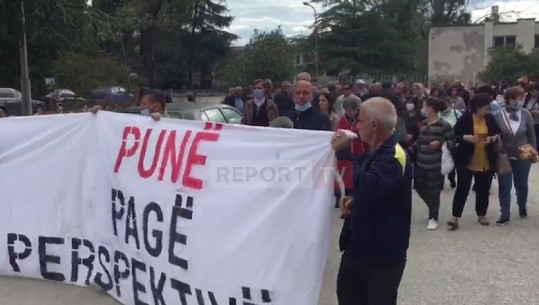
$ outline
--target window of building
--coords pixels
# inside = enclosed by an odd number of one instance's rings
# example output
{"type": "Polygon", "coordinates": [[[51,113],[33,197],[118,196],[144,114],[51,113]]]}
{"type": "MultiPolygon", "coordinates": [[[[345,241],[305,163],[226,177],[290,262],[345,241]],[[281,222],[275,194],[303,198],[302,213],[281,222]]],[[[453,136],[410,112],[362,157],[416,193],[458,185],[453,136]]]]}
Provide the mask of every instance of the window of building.
{"type": "Polygon", "coordinates": [[[538,49],[539,49],[539,35],[535,35],[535,48],[538,49]]]}
{"type": "Polygon", "coordinates": [[[504,46],[504,37],[502,36],[496,36],[498,37],[494,37],[494,47],[499,47],[504,46]]]}
{"type": "Polygon", "coordinates": [[[505,45],[508,46],[516,46],[516,37],[514,36],[508,36],[506,37],[505,38],[505,45]]]}
{"type": "Polygon", "coordinates": [[[494,37],[493,46],[495,47],[512,46],[516,46],[516,36],[496,36],[494,37]]]}

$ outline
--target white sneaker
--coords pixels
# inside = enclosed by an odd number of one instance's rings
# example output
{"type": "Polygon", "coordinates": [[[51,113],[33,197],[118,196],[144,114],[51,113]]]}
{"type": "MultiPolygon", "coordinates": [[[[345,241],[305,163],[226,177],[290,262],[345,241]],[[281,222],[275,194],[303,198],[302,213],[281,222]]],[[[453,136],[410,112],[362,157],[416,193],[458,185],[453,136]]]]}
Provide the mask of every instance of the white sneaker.
{"type": "Polygon", "coordinates": [[[434,219],[430,219],[428,223],[427,229],[430,230],[436,230],[438,227],[438,221],[434,219]]]}

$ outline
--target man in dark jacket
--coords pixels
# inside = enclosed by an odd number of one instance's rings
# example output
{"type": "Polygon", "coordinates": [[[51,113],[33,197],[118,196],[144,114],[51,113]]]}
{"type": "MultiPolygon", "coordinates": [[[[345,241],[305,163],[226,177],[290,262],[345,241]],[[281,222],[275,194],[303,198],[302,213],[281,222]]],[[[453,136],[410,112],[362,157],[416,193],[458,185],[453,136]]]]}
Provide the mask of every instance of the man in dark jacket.
{"type": "Polygon", "coordinates": [[[289,81],[284,81],[281,86],[281,89],[279,93],[275,95],[275,100],[274,100],[279,110],[279,113],[283,114],[288,113],[294,109],[294,103],[291,84],[289,81]]]}
{"type": "Polygon", "coordinates": [[[245,107],[245,103],[248,99],[243,95],[243,91],[242,87],[237,86],[239,87],[235,87],[234,92],[234,94],[226,97],[223,103],[224,104],[228,105],[237,109],[238,111],[243,112],[245,107]]]}
{"type": "MultiPolygon", "coordinates": [[[[383,98],[373,98],[363,103],[360,108],[359,121],[361,125],[360,136],[371,148],[371,152],[360,155],[354,173],[354,198],[346,197],[341,201],[341,209],[347,217],[341,233],[340,245],[343,253],[337,281],[337,295],[339,305],[396,305],[398,289],[405,267],[410,234],[413,171],[411,163],[404,150],[397,142],[393,133],[397,120],[397,114],[391,102],[383,98]]],[[[332,140],[333,149],[337,150],[350,141],[340,134],[332,140]]]]}
{"type": "Polygon", "coordinates": [[[330,121],[328,116],[321,112],[320,108],[312,106],[313,98],[313,92],[311,83],[307,81],[304,80],[298,81],[294,87],[293,93],[294,93],[295,110],[286,115],[294,122],[294,128],[299,129],[318,130],[331,131],[332,129],[330,121]]]}

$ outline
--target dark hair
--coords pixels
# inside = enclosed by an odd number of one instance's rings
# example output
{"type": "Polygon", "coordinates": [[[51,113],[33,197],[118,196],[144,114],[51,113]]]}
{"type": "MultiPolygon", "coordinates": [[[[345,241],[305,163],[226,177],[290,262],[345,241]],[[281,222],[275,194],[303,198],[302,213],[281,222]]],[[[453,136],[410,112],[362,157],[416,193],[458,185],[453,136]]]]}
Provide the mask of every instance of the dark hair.
{"type": "Polygon", "coordinates": [[[445,102],[437,98],[433,97],[429,97],[426,101],[427,107],[431,107],[435,112],[439,112],[443,111],[447,109],[447,106],[445,102]]]}
{"type": "Polygon", "coordinates": [[[152,91],[148,88],[146,87],[141,87],[139,90],[138,96],[140,101],[145,95],[146,95],[150,93],[152,91]]]}
{"type": "Polygon", "coordinates": [[[497,93],[495,89],[488,85],[484,85],[476,88],[475,93],[475,94],[479,94],[484,93],[489,94],[494,100],[496,97],[497,93]]]}
{"type": "MultiPolygon", "coordinates": [[[[439,97],[440,91],[441,90],[437,87],[433,87],[433,89],[432,87],[429,93],[430,96],[434,96],[434,94],[435,92],[439,94],[437,94],[439,97]]],[[[437,97],[436,95],[435,97],[437,97]]]]}
{"type": "Polygon", "coordinates": [[[393,86],[394,85],[390,82],[386,82],[382,83],[382,88],[385,89],[391,89],[393,86]]]}
{"type": "Polygon", "coordinates": [[[506,90],[505,95],[505,100],[507,104],[508,104],[511,99],[515,99],[519,96],[524,96],[525,92],[523,88],[518,86],[514,86],[506,90]]]}
{"type": "Polygon", "coordinates": [[[147,95],[147,96],[152,102],[157,103],[161,106],[162,110],[163,110],[166,108],[167,98],[168,95],[163,93],[163,92],[156,90],[151,90],[147,95]]]}
{"type": "Polygon", "coordinates": [[[473,113],[477,113],[478,110],[483,107],[488,106],[492,103],[492,96],[488,93],[484,92],[486,93],[481,93],[474,95],[474,96],[470,101],[470,108],[473,113]]]}
{"type": "Polygon", "coordinates": [[[328,101],[329,105],[329,111],[331,112],[333,108],[335,101],[335,99],[328,93],[324,92],[320,94],[320,96],[324,96],[328,101]]]}
{"type": "Polygon", "coordinates": [[[529,91],[533,91],[534,90],[539,91],[539,82],[535,82],[537,83],[533,83],[529,85],[528,86],[527,90],[529,91]]]}

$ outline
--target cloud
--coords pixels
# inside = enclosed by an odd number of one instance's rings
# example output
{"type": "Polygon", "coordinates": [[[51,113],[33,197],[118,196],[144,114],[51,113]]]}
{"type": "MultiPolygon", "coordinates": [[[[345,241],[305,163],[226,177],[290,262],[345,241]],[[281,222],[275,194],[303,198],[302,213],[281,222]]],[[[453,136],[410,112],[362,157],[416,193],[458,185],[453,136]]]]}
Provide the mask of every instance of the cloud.
{"type": "MultiPolygon", "coordinates": [[[[314,21],[314,12],[310,7],[304,6],[302,0],[229,0],[226,2],[231,14],[235,18],[230,30],[241,38],[235,42],[235,45],[245,45],[249,40],[255,29],[262,30],[272,30],[280,26],[287,37],[303,34],[307,35],[312,31],[311,27],[314,21]]],[[[472,21],[476,21],[489,14],[491,5],[498,5],[503,21],[513,21],[518,18],[528,18],[539,17],[539,0],[507,0],[503,1],[481,0],[470,0],[469,9],[472,10],[472,21]]],[[[321,6],[313,4],[319,13],[324,10],[321,6]]]]}
{"type": "MultiPolygon", "coordinates": [[[[301,33],[308,34],[312,31],[308,28],[314,23],[314,13],[311,8],[303,5],[301,0],[296,2],[287,0],[274,0],[270,1],[264,0],[252,0],[248,1],[242,0],[228,0],[227,3],[231,15],[235,17],[234,21],[229,30],[241,38],[235,42],[235,45],[242,45],[246,44],[256,28],[262,31],[267,31],[275,29],[280,25],[285,35],[290,36],[300,35],[301,33]]],[[[322,10],[321,6],[315,6],[320,13],[322,10]]]]}

